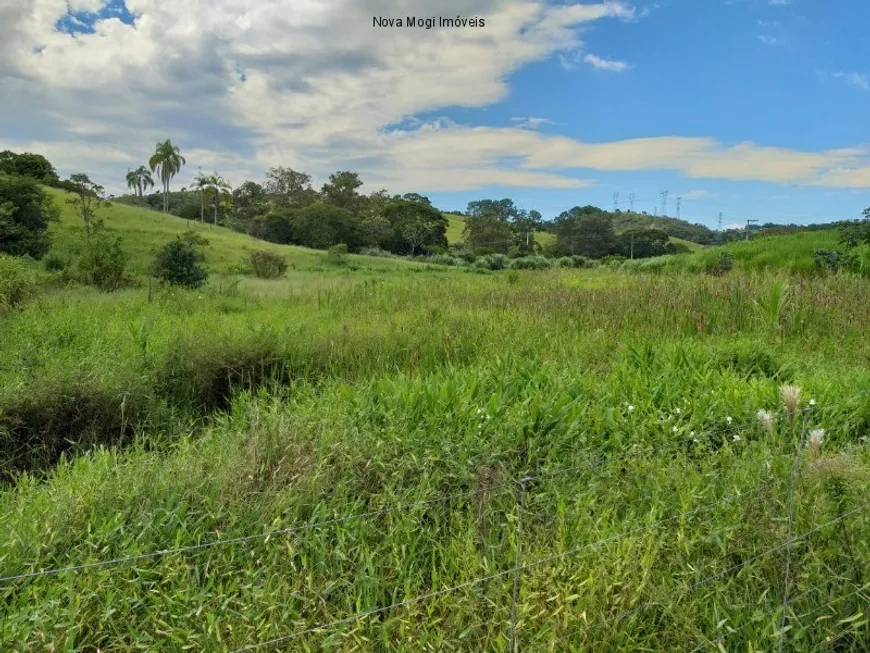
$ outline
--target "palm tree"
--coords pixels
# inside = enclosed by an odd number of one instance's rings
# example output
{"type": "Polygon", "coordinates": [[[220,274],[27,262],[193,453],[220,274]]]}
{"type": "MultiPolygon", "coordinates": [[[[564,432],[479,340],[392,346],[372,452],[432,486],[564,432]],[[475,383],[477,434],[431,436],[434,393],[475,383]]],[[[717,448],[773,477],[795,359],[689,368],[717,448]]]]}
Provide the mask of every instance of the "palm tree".
{"type": "Polygon", "coordinates": [[[202,173],[201,168],[194,179],[194,186],[198,191],[201,204],[201,222],[204,222],[205,190],[211,186],[211,177],[202,173]]]}
{"type": "Polygon", "coordinates": [[[169,139],[161,143],[157,143],[155,152],[149,160],[149,164],[151,171],[159,170],[160,178],[163,184],[163,208],[164,212],[168,212],[168,200],[169,184],[171,180],[186,162],[178,147],[172,145],[171,140],[169,139]]]}
{"type": "Polygon", "coordinates": [[[144,190],[149,186],[153,187],[154,183],[150,171],[145,166],[141,166],[134,171],[128,170],[126,178],[128,188],[132,189],[141,199],[144,194],[144,190]]]}
{"type": "Polygon", "coordinates": [[[208,188],[213,196],[214,208],[214,224],[217,225],[218,215],[218,209],[220,204],[230,193],[231,186],[216,172],[208,178],[208,188]]]}

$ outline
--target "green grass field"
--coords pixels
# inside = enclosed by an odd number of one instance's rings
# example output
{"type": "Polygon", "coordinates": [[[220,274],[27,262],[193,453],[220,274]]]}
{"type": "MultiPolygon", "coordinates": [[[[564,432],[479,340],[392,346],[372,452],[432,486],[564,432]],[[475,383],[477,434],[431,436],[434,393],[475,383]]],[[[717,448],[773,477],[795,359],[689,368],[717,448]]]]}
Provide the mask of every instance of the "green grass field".
{"type": "MultiPolygon", "coordinates": [[[[185,220],[168,214],[115,202],[98,211],[97,217],[102,218],[107,229],[122,236],[124,248],[130,258],[130,270],[132,274],[145,275],[156,251],[168,241],[187,230],[193,230],[208,239],[210,245],[206,250],[206,264],[215,271],[225,272],[244,263],[252,250],[267,250],[279,253],[286,257],[289,265],[299,270],[323,267],[326,259],[325,252],[299,247],[269,243],[222,227],[185,220]]],[[[53,250],[64,256],[75,256],[82,248],[82,220],[67,202],[68,194],[57,189],[46,188],[61,210],[61,221],[50,226],[54,241],[53,250]]],[[[353,264],[381,270],[404,269],[415,264],[407,260],[350,255],[348,259],[353,264]]]]}
{"type": "MultiPolygon", "coordinates": [[[[870,553],[866,499],[870,484],[870,285],[857,276],[796,276],[812,245],[802,236],[728,246],[740,264],[723,277],[688,273],[716,248],[675,257],[654,276],[607,268],[484,273],[377,258],[353,258],[359,265],[330,268],[320,252],[263,244],[227,230],[200,226],[212,242],[209,263],[218,273],[199,291],[134,288],[111,294],[80,287],[53,288],[3,316],[0,356],[0,651],[239,651],[278,639],[267,651],[506,651],[518,552],[516,635],[520,651],[774,651],[778,645],[786,556],[791,576],[785,651],[866,651],[869,643],[865,581],[870,553]],[[282,250],[297,267],[270,282],[229,273],[250,246],[282,250]],[[804,409],[809,429],[824,429],[819,451],[799,444],[804,409]],[[782,385],[801,387],[796,407],[781,400],[782,385]],[[522,524],[520,531],[519,481],[528,475],[522,524]],[[792,547],[785,548],[793,502],[792,547]]],[[[133,252],[136,270],[143,271],[155,246],[187,227],[179,219],[116,205],[105,221],[133,252]]],[[[58,252],[73,251],[77,225],[68,211],[55,233],[58,252]]]]}

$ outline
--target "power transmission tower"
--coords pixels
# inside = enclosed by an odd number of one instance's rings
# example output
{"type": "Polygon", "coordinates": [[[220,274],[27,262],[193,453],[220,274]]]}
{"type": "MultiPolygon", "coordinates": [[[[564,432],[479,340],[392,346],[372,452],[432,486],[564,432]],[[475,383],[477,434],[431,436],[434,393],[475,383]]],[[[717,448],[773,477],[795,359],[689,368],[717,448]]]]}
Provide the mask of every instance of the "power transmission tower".
{"type": "Polygon", "coordinates": [[[722,233],[723,217],[723,213],[719,211],[718,218],[718,231],[722,233]]]}
{"type": "Polygon", "coordinates": [[[676,215],[677,219],[680,219],[681,211],[681,199],[683,199],[679,196],[677,197],[676,210],[676,215]]]}
{"type": "Polygon", "coordinates": [[[629,196],[630,206],[630,212],[634,212],[635,193],[632,192],[629,196]]]}
{"type": "Polygon", "coordinates": [[[749,231],[751,222],[752,223],[756,223],[759,221],[756,219],[749,219],[747,220],[746,229],[746,240],[748,241],[750,237],[750,231],[749,231]]]}
{"type": "Polygon", "coordinates": [[[670,191],[666,190],[660,193],[663,199],[662,203],[663,215],[665,217],[667,217],[667,200],[669,192],[670,191]]]}
{"type": "Polygon", "coordinates": [[[620,193],[616,192],[613,196],[614,204],[614,211],[615,213],[618,209],[619,205],[619,197],[620,193]]]}

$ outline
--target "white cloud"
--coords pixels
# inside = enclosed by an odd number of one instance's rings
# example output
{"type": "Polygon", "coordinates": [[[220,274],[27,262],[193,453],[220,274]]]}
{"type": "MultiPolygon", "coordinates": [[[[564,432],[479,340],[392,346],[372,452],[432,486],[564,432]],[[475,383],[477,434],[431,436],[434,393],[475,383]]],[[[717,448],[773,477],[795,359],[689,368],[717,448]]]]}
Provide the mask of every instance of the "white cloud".
{"type": "MultiPolygon", "coordinates": [[[[672,136],[593,143],[537,131],[546,119],[528,116],[503,129],[415,118],[448,107],[487,107],[507,97],[509,75],[528,64],[560,56],[577,66],[584,51],[579,30],[601,20],[635,21],[642,15],[620,2],[556,5],[539,0],[443,0],[438,11],[445,16],[484,17],[484,28],[373,28],[372,17],[432,16],[429,0],[276,0],[265,4],[237,0],[127,0],[127,8],[138,17],[133,27],[113,17],[96,21],[94,34],[71,35],[55,31],[54,23],[68,12],[65,0],[0,1],[0,84],[5,128],[0,126],[0,149],[42,151],[66,174],[84,170],[112,191],[122,189],[125,169],[146,161],[156,142],[171,136],[189,162],[175,184],[187,186],[198,168],[217,170],[235,182],[260,177],[270,165],[287,165],[312,173],[319,182],[335,169],[358,169],[369,188],[386,187],[395,192],[472,189],[492,185],[579,189],[594,183],[594,171],[674,170],[690,178],[740,179],[850,187],[869,186],[870,155],[864,150],[809,152],[672,136]]],[[[627,65],[586,54],[586,64],[612,70],[627,65]]],[[[93,11],[103,4],[101,0],[76,0],[73,7],[93,11]]]]}
{"type": "Polygon", "coordinates": [[[529,116],[527,117],[511,117],[510,120],[516,123],[517,128],[523,128],[536,129],[544,124],[553,124],[553,121],[545,118],[542,118],[529,116]]]}
{"type": "Polygon", "coordinates": [[[604,59],[592,54],[588,54],[584,57],[584,61],[589,64],[595,69],[613,72],[621,72],[627,70],[632,67],[627,63],[614,60],[610,60],[604,59]]]}
{"type": "Polygon", "coordinates": [[[716,197],[716,194],[702,189],[693,190],[679,194],[682,199],[687,201],[696,200],[707,198],[716,197]]]}
{"type": "Polygon", "coordinates": [[[766,34],[762,34],[758,36],[759,40],[766,45],[779,45],[784,41],[780,38],[772,35],[766,34]]]}
{"type": "Polygon", "coordinates": [[[843,79],[853,85],[866,91],[870,91],[870,76],[860,74],[856,72],[849,73],[839,72],[834,72],[833,76],[840,79],[843,79]]]}

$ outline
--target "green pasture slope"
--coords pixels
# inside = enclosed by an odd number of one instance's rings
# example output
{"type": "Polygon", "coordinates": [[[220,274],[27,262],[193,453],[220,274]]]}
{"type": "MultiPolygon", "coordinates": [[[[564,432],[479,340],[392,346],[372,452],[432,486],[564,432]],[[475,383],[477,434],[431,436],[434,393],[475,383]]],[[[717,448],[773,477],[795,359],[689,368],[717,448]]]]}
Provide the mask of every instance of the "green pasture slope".
{"type": "MultiPolygon", "coordinates": [[[[122,236],[124,250],[130,255],[130,271],[134,274],[147,274],[149,264],[157,250],[168,241],[187,230],[193,230],[208,239],[209,245],[206,251],[206,264],[215,272],[226,272],[243,264],[252,250],[267,250],[279,253],[286,257],[289,265],[299,270],[323,267],[326,252],[299,247],[269,243],[222,227],[196,221],[188,221],[169,214],[112,201],[109,206],[98,210],[97,217],[102,218],[107,229],[122,236]]],[[[73,257],[80,251],[82,240],[82,221],[67,201],[70,195],[58,189],[46,188],[61,210],[61,222],[51,225],[53,251],[64,257],[73,257]]],[[[384,270],[414,268],[414,263],[400,259],[349,255],[348,262],[384,270]]],[[[206,221],[210,217],[206,211],[206,221]]]]}
{"type": "MultiPolygon", "coordinates": [[[[210,265],[220,273],[198,291],[134,288],[110,294],[79,287],[55,287],[0,317],[0,651],[218,651],[263,650],[347,652],[506,651],[516,577],[516,637],[519,651],[773,651],[783,639],[783,651],[866,651],[870,647],[865,586],[870,558],[870,451],[870,283],[851,276],[796,276],[789,271],[806,256],[802,239],[729,245],[742,265],[721,276],[689,273],[685,263],[649,276],[609,268],[483,273],[376,258],[335,270],[321,252],[273,246],[297,264],[283,279],[264,281],[230,274],[248,247],[270,247],[224,229],[198,226],[211,239],[210,265]],[[787,554],[790,578],[786,631],[780,629],[787,554]],[[522,540],[518,542],[520,480],[526,476],[522,540]],[[782,266],[750,265],[774,251],[782,266]]],[[[153,248],[188,226],[176,218],[115,205],[106,217],[143,271],[153,248]]],[[[78,226],[68,210],[55,231],[57,252],[72,254],[78,226]]],[[[716,255],[707,249],[675,260],[716,255]]]]}

